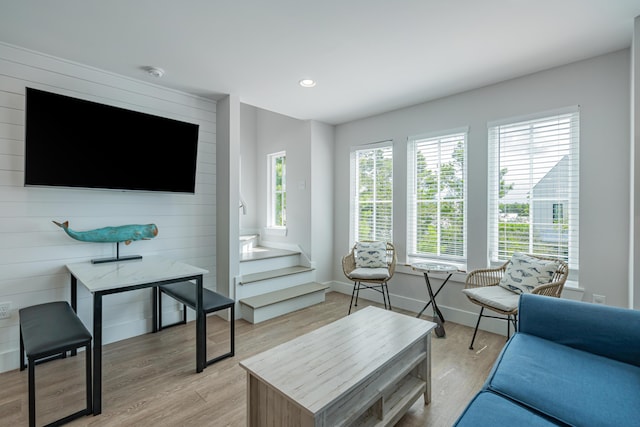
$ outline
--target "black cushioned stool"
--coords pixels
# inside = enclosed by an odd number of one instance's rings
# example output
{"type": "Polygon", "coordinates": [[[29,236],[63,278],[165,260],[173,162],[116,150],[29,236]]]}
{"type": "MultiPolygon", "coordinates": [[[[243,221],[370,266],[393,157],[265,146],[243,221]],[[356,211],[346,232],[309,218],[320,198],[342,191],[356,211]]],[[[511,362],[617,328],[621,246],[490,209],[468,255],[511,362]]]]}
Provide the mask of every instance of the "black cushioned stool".
{"type": "MultiPolygon", "coordinates": [[[[196,288],[196,284],[189,281],[186,281],[158,286],[158,321],[157,323],[159,331],[166,328],[182,324],[186,324],[187,319],[186,310],[187,306],[195,311],[196,288]],[[183,304],[183,320],[173,324],[162,326],[162,300],[161,298],[163,293],[168,295],[183,304]]],[[[235,301],[231,299],[206,288],[203,288],[203,303],[204,313],[207,314],[230,308],[230,351],[226,353],[206,361],[207,366],[225,358],[234,357],[234,337],[235,301]]],[[[205,323],[205,336],[206,334],[206,321],[205,323]]]]}
{"type": "Polygon", "coordinates": [[[89,332],[67,302],[52,302],[19,309],[20,337],[20,370],[25,370],[25,352],[28,362],[29,426],[34,427],[36,419],[35,388],[35,366],[37,362],[52,358],[66,357],[66,351],[72,351],[85,346],[86,362],[86,408],[47,425],[50,426],[59,425],[92,413],[91,343],[92,337],[89,332]]]}

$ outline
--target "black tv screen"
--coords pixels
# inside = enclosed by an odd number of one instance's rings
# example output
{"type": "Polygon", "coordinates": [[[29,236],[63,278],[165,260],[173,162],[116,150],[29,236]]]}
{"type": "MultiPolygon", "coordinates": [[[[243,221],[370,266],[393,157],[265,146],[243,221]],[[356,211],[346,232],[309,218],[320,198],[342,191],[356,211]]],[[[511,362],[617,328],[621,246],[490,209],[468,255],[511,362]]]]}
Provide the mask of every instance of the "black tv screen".
{"type": "Polygon", "coordinates": [[[195,193],[195,184],[198,136],[198,125],[52,93],[26,87],[25,148],[25,186],[51,186],[191,193],[195,193]]]}

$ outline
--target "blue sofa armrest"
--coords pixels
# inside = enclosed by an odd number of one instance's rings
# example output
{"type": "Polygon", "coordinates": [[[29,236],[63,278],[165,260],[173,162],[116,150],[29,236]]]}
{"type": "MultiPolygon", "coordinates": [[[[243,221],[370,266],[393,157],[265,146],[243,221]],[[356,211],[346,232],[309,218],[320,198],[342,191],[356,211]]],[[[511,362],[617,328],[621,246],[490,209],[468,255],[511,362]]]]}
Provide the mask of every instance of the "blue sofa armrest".
{"type": "Polygon", "coordinates": [[[537,336],[554,342],[637,366],[640,366],[640,311],[531,294],[523,294],[520,299],[518,314],[518,332],[537,336]]]}

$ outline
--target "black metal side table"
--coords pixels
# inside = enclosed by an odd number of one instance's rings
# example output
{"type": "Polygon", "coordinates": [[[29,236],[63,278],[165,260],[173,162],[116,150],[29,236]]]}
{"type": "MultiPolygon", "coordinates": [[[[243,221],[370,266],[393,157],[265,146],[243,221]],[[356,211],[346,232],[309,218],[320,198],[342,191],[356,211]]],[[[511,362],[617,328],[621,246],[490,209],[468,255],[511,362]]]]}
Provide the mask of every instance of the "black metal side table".
{"type": "Polygon", "coordinates": [[[411,267],[414,271],[418,271],[424,274],[428,294],[430,299],[416,317],[420,317],[427,308],[432,304],[433,312],[433,321],[437,323],[435,331],[437,337],[445,337],[445,330],[443,324],[445,321],[444,317],[437,305],[436,298],[437,296],[446,284],[454,272],[458,272],[458,268],[455,265],[443,263],[425,262],[419,262],[411,265],[411,267]],[[447,274],[446,278],[434,294],[429,278],[429,273],[442,274],[447,274]]]}

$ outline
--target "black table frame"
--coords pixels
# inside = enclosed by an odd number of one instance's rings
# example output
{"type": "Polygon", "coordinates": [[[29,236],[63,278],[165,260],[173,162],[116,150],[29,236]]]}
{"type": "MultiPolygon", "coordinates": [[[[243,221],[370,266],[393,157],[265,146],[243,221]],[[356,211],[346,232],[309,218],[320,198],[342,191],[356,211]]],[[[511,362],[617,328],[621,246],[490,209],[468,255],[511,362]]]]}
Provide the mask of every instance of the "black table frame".
{"type": "MultiPolygon", "coordinates": [[[[99,415],[102,411],[102,316],[102,296],[111,294],[147,288],[156,287],[160,285],[192,280],[196,280],[196,373],[202,372],[206,366],[205,327],[206,315],[202,309],[203,305],[203,274],[177,278],[109,289],[92,292],[93,296],[93,415],[99,415]]],[[[77,313],[77,279],[71,272],[71,306],[77,313]]],[[[154,290],[153,299],[154,320],[156,317],[157,305],[156,294],[154,290]]],[[[153,332],[157,332],[157,324],[152,326],[153,332]]]]}
{"type": "MultiPolygon", "coordinates": [[[[443,337],[445,334],[444,326],[442,325],[445,321],[444,317],[437,305],[436,298],[437,296],[444,287],[453,274],[454,272],[449,272],[446,278],[434,294],[427,271],[423,271],[424,276],[428,293],[430,299],[421,310],[416,317],[419,318],[423,313],[429,306],[429,305],[433,305],[434,314],[434,318],[437,316],[439,319],[438,326],[435,331],[438,337],[443,337]]],[[[441,272],[446,274],[446,272],[441,272]]]]}

